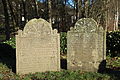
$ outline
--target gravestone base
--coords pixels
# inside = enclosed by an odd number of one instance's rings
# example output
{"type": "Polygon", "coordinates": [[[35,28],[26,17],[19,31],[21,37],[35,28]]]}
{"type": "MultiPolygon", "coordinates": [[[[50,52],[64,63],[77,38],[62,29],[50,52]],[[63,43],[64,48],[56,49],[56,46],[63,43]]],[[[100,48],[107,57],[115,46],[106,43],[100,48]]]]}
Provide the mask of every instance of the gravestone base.
{"type": "MultiPolygon", "coordinates": [[[[79,70],[87,72],[99,72],[97,71],[101,68],[98,68],[101,66],[99,66],[101,62],[95,62],[97,63],[91,62],[83,62],[83,63],[75,65],[68,65],[68,69],[71,70],[79,70]]],[[[102,67],[102,69],[103,69],[103,68],[102,67]]]]}

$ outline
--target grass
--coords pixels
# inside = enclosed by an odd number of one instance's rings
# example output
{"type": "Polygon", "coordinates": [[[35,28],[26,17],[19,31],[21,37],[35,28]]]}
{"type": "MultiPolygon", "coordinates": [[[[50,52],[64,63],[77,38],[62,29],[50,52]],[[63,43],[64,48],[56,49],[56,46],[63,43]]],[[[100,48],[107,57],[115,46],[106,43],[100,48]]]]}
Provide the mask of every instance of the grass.
{"type": "Polygon", "coordinates": [[[116,57],[110,58],[112,57],[107,56],[107,68],[116,69],[114,70],[120,71],[120,57],[116,57]]]}
{"type": "Polygon", "coordinates": [[[62,70],[58,72],[59,71],[54,72],[50,71],[52,72],[46,72],[40,73],[42,72],[31,73],[23,75],[16,74],[11,71],[13,70],[9,68],[4,64],[0,63],[0,80],[118,80],[120,79],[119,75],[120,76],[120,74],[118,75],[116,75],[108,73],[102,73],[104,74],[93,72],[81,72],[80,70],[74,71],[66,70],[62,70]]]}
{"type": "Polygon", "coordinates": [[[1,33],[0,37],[0,41],[5,40],[5,35],[2,35],[1,33]]]}
{"type": "Polygon", "coordinates": [[[14,73],[5,65],[1,63],[0,64],[0,79],[3,80],[114,80],[113,77],[109,76],[111,75],[97,73],[87,72],[81,72],[80,70],[76,71],[64,70],[59,71],[61,72],[55,71],[57,72],[46,72],[42,73],[38,72],[33,74],[29,73],[31,74],[19,75],[18,75],[14,73]]]}
{"type": "Polygon", "coordinates": [[[8,80],[12,79],[10,80],[15,79],[16,80],[17,79],[17,75],[16,74],[12,72],[12,70],[8,68],[5,64],[0,63],[0,80],[8,80]]]}

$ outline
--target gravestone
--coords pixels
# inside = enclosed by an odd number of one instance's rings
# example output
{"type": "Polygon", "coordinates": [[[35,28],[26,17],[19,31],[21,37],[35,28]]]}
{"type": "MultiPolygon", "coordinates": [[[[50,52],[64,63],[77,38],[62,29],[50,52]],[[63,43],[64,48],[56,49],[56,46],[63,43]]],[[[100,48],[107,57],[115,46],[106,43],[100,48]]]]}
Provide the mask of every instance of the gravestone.
{"type": "Polygon", "coordinates": [[[106,51],[106,40],[104,32],[105,34],[105,32],[102,27],[98,27],[97,23],[91,18],[84,18],[79,20],[78,20],[75,25],[73,29],[72,27],[69,32],[68,30],[67,37],[67,68],[71,70],[78,70],[78,69],[82,71],[95,72],[97,72],[99,68],[100,68],[104,66],[104,64],[103,64],[106,58],[105,55],[106,57],[105,49],[106,51]]]}
{"type": "Polygon", "coordinates": [[[60,69],[60,44],[59,33],[58,35],[57,30],[52,30],[52,28],[48,22],[43,19],[39,18],[41,19],[33,19],[28,22],[25,26],[23,31],[21,30],[18,31],[18,35],[16,35],[16,73],[23,74],[39,72],[52,71],[59,71],[60,69]]]}

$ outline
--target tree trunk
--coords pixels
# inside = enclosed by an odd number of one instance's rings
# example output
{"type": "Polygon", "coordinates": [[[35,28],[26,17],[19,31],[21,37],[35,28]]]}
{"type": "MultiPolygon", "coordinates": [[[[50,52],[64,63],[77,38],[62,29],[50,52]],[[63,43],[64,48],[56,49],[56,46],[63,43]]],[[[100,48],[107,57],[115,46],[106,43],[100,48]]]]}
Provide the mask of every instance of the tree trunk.
{"type": "Polygon", "coordinates": [[[38,10],[38,4],[36,0],[34,0],[35,12],[35,17],[38,18],[39,17],[38,10]]]}
{"type": "MultiPolygon", "coordinates": [[[[79,8],[78,4],[79,4],[76,0],[76,20],[77,22],[79,15],[78,17],[79,13],[79,8]]],[[[80,0],[78,0],[78,1],[79,1],[80,0]]]]}
{"type": "Polygon", "coordinates": [[[82,3],[82,0],[76,0],[75,4],[76,2],[76,19],[77,21],[80,17],[81,19],[82,11],[82,5],[81,7],[82,3]]]}
{"type": "Polygon", "coordinates": [[[51,0],[48,0],[48,9],[49,21],[52,27],[52,19],[51,12],[52,12],[51,9],[52,11],[51,4],[51,0]]]}
{"type": "Polygon", "coordinates": [[[84,12],[86,19],[88,16],[88,10],[89,4],[89,0],[84,0],[84,7],[85,11],[84,9],[85,13],[84,12]]]}
{"type": "Polygon", "coordinates": [[[82,2],[83,4],[82,0],[78,0],[79,3],[78,4],[79,10],[78,8],[79,14],[79,18],[83,17],[82,16],[82,2]]]}
{"type": "Polygon", "coordinates": [[[23,29],[22,18],[23,13],[22,8],[22,3],[20,3],[19,10],[19,28],[22,29],[23,29]]]}
{"type": "Polygon", "coordinates": [[[4,9],[5,22],[5,28],[6,40],[9,40],[10,38],[10,32],[9,19],[9,15],[7,5],[7,1],[6,0],[2,0],[3,5],[4,9]]]}
{"type": "Polygon", "coordinates": [[[118,30],[118,24],[119,16],[119,12],[118,5],[119,7],[118,0],[116,0],[116,6],[115,7],[116,11],[114,12],[116,12],[115,17],[115,30],[118,30]]]}
{"type": "Polygon", "coordinates": [[[8,0],[9,7],[11,12],[11,16],[13,20],[13,21],[14,31],[16,26],[17,28],[17,22],[13,9],[12,5],[10,0],[8,0]]]}
{"type": "Polygon", "coordinates": [[[61,30],[65,32],[67,30],[66,19],[66,2],[68,1],[64,0],[62,1],[64,1],[63,4],[63,21],[62,22],[63,26],[63,30],[61,30]]]}
{"type": "Polygon", "coordinates": [[[27,17],[26,6],[26,0],[22,0],[23,10],[24,15],[23,13],[24,22],[24,26],[25,25],[27,21],[27,17]]]}

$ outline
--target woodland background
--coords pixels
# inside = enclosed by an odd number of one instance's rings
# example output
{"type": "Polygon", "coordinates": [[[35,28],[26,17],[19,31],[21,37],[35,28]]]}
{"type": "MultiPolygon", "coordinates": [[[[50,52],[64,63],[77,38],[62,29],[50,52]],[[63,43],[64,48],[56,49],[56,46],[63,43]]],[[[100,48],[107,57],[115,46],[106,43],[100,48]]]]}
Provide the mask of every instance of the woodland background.
{"type": "Polygon", "coordinates": [[[73,27],[76,21],[81,18],[92,18],[96,20],[98,22],[99,26],[103,26],[106,31],[114,31],[119,29],[119,22],[120,2],[119,0],[0,0],[0,36],[1,40],[9,40],[10,38],[11,37],[15,35],[17,30],[19,29],[23,29],[26,23],[27,22],[31,19],[36,18],[41,18],[45,19],[51,23],[52,27],[58,29],[59,32],[64,32],[68,31],[70,27],[73,27]]]}

